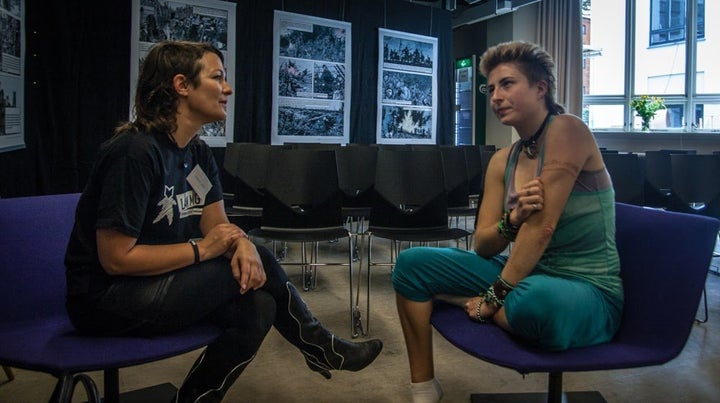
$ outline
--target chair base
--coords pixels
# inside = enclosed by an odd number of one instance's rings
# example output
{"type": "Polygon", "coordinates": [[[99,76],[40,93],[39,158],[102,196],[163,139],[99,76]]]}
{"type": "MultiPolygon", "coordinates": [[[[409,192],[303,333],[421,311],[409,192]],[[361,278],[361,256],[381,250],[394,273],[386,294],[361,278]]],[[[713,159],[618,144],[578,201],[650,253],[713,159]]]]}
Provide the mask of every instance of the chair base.
{"type": "Polygon", "coordinates": [[[14,380],[14,374],[11,367],[2,365],[2,368],[8,379],[7,383],[13,380],[14,380]]]}
{"type": "MultiPolygon", "coordinates": [[[[155,385],[144,388],[121,393],[119,397],[119,403],[136,403],[159,402],[171,402],[177,392],[177,388],[171,383],[163,383],[161,384],[155,385]]],[[[103,402],[113,401],[111,399],[104,398],[103,402]]]]}
{"type": "MultiPolygon", "coordinates": [[[[471,394],[471,403],[544,403],[553,402],[548,397],[548,393],[509,393],[503,394],[499,393],[491,394],[471,394]]],[[[581,391],[579,392],[563,392],[559,402],[564,403],[608,403],[598,391],[581,391]]]]}

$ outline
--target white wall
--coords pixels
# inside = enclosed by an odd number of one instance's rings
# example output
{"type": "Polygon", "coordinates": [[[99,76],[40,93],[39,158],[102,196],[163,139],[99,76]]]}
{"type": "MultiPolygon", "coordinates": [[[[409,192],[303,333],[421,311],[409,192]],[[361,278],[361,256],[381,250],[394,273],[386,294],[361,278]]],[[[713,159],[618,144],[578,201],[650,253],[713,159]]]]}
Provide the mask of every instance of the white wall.
{"type": "MultiPolygon", "coordinates": [[[[534,4],[522,7],[509,14],[504,15],[488,20],[487,37],[487,43],[489,47],[502,42],[517,40],[536,41],[537,13],[537,4],[534,4]]],[[[499,147],[507,146],[519,139],[518,135],[513,128],[504,125],[500,123],[493,113],[488,103],[486,113],[486,144],[493,144],[499,147]]]]}

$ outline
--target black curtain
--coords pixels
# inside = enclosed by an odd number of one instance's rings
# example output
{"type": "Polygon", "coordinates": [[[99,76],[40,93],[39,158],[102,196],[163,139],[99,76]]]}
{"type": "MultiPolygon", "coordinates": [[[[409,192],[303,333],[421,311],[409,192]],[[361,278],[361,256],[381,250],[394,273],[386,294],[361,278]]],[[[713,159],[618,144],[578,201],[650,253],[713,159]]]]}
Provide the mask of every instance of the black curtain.
{"type": "MultiPolygon", "coordinates": [[[[0,197],[76,192],[82,190],[99,145],[110,137],[116,124],[129,117],[131,1],[113,2],[111,8],[101,2],[90,3],[79,0],[56,2],[26,0],[26,19],[25,148],[0,154],[0,197]]],[[[378,27],[438,38],[438,75],[437,144],[453,144],[452,121],[454,88],[453,71],[451,13],[447,11],[402,0],[275,0],[269,1],[237,0],[236,66],[234,87],[235,105],[234,141],[269,143],[272,100],[272,66],[273,14],[275,9],[352,23],[352,80],[350,142],[368,144],[375,142],[377,64],[378,60],[378,27]]],[[[220,164],[224,153],[223,147],[214,150],[220,164]]]]}
{"type": "Polygon", "coordinates": [[[80,190],[85,182],[99,145],[108,138],[117,122],[128,118],[130,81],[130,3],[105,6],[101,3],[89,3],[76,0],[53,2],[38,0],[26,0],[25,112],[25,148],[0,154],[0,197],[8,197],[75,192],[80,190]]]}

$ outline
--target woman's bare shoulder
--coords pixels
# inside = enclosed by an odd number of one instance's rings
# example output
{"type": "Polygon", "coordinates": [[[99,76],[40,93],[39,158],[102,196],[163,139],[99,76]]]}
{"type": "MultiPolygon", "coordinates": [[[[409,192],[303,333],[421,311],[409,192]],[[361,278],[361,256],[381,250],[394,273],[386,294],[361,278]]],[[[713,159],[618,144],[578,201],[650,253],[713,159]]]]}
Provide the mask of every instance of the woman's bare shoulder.
{"type": "Polygon", "coordinates": [[[570,134],[591,134],[590,130],[585,123],[581,119],[574,115],[570,114],[560,114],[555,117],[549,127],[549,130],[570,134]]]}
{"type": "Polygon", "coordinates": [[[502,164],[503,167],[508,158],[511,147],[512,146],[507,146],[499,149],[493,154],[489,162],[491,164],[502,164]]]}

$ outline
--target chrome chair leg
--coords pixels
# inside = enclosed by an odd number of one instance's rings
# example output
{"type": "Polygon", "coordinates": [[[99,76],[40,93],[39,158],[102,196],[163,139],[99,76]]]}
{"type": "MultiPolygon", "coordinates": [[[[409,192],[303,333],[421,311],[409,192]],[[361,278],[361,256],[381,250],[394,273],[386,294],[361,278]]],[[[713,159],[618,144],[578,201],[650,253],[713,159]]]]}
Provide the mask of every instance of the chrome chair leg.
{"type": "Polygon", "coordinates": [[[708,307],[707,300],[707,296],[706,287],[704,287],[703,290],[703,295],[704,315],[704,319],[695,319],[697,323],[705,323],[708,321],[709,317],[708,307]]]}

